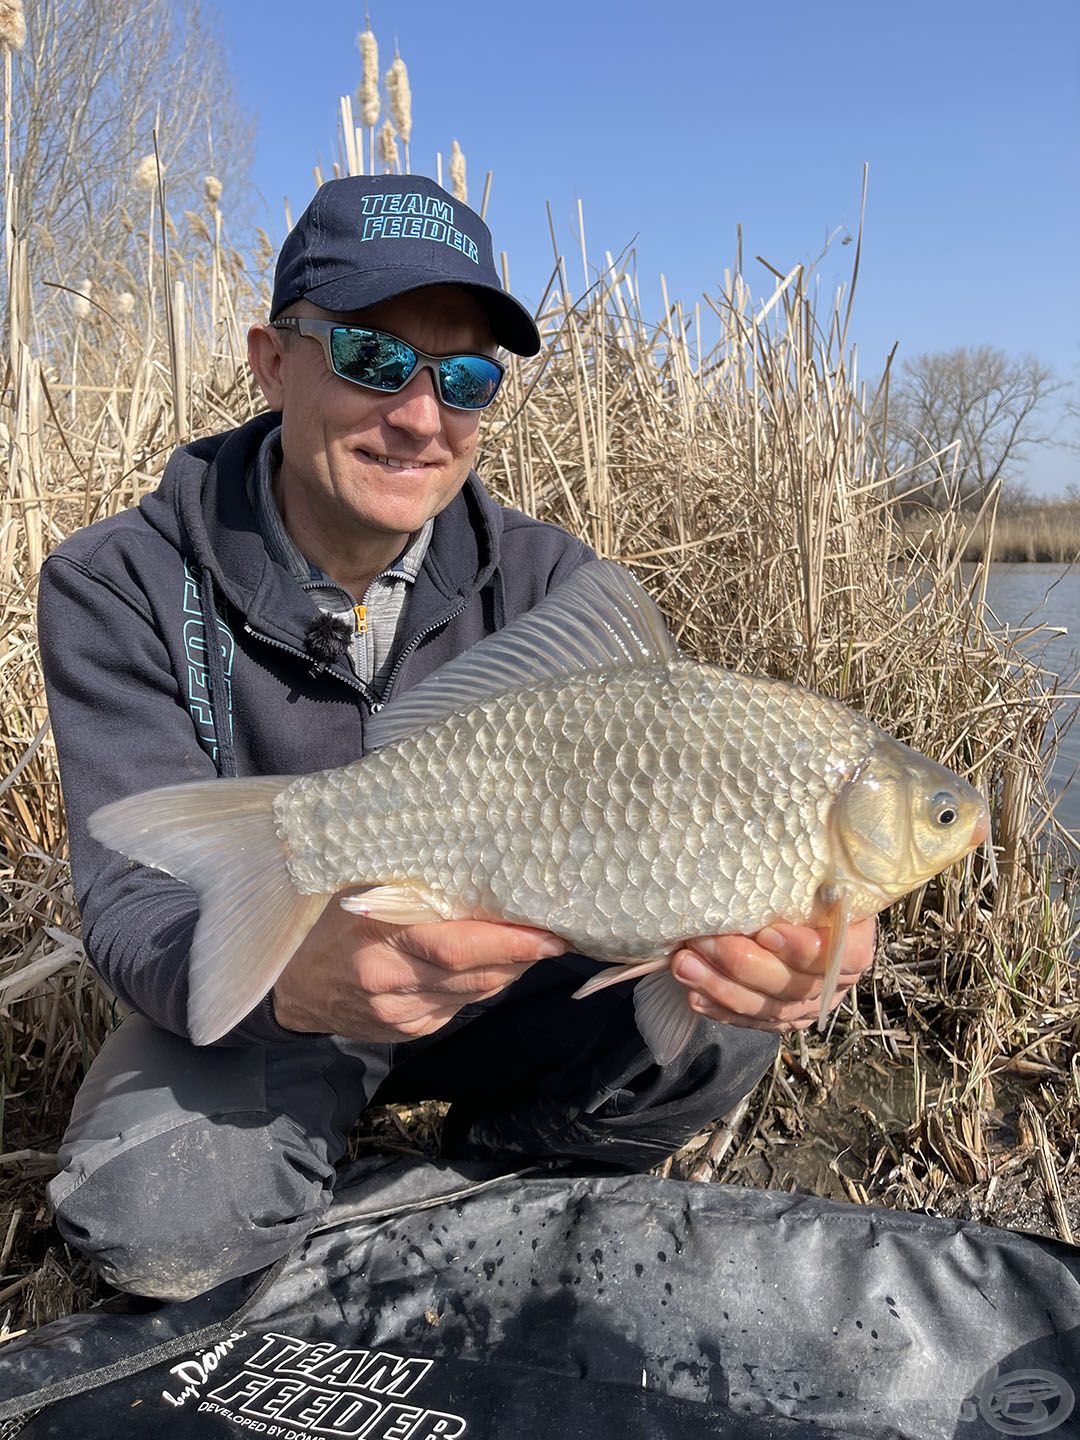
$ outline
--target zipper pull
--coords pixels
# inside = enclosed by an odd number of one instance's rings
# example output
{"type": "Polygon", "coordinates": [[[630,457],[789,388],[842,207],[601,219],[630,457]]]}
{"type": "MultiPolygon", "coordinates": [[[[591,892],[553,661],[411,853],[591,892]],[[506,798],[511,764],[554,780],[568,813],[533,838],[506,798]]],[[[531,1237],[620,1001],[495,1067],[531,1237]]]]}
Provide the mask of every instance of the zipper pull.
{"type": "Polygon", "coordinates": [[[367,617],[367,607],[362,604],[353,606],[356,626],[355,635],[362,635],[366,634],[368,628],[367,617]]]}

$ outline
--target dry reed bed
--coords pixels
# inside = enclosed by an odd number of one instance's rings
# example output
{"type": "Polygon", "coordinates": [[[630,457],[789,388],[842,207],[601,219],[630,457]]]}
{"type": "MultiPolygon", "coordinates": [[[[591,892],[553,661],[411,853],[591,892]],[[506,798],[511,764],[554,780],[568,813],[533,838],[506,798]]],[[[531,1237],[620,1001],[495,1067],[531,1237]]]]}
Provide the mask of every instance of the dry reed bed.
{"type": "MultiPolygon", "coordinates": [[[[986,517],[977,525],[973,526],[965,544],[962,558],[968,562],[1015,563],[1049,563],[1073,565],[1080,561],[1080,500],[1068,499],[1054,502],[1047,501],[1024,510],[986,517]]],[[[916,545],[925,533],[925,526],[913,521],[907,525],[907,531],[916,545]]]]}
{"type": "MultiPolygon", "coordinates": [[[[1069,908],[1052,887],[1068,858],[1045,824],[1044,759],[1053,705],[1032,662],[989,628],[979,603],[980,578],[962,586],[958,567],[964,539],[955,517],[941,516],[897,581],[900,524],[871,444],[883,396],[864,393],[849,365],[844,310],[817,316],[805,272],[771,276],[760,302],[737,271],[708,302],[721,327],[718,346],[699,354],[694,318],[672,305],[659,327],[645,322],[630,272],[610,267],[576,306],[559,263],[540,316],[547,344],[537,361],[512,361],[506,397],[485,426],[480,471],[503,498],[581,534],[602,553],[628,562],[658,598],[684,648],[702,658],[795,680],[840,697],[920,748],[952,764],[993,795],[996,852],[986,847],[948,878],[894,907],[883,928],[882,960],[857,1002],[835,1021],[828,1044],[800,1036],[741,1112],[676,1160],[673,1173],[747,1181],[754,1156],[793,1138],[845,1059],[866,1066],[920,1065],[924,1081],[911,1125],[882,1129],[847,1193],[903,1206],[940,1203],[992,1178],[993,1087],[1002,1073],[1039,1079],[1033,1099],[1045,1186],[1071,1182],[1080,1098],[1070,1061],[1077,1025],[1069,908]]],[[[116,1014],[83,959],[66,861],[61,800],[33,635],[34,580],[43,554],[72,529],[135,502],[157,480],[174,439],[227,428],[258,408],[240,359],[242,323],[265,312],[268,247],[253,275],[224,247],[210,195],[203,254],[161,262],[161,195],[150,197],[142,239],[147,259],[134,311],[121,317],[96,303],[74,331],[58,294],[31,336],[26,256],[16,250],[0,481],[0,700],[0,1005],[3,1021],[0,1127],[0,1335],[61,1314],[94,1294],[87,1274],[48,1231],[42,1193],[75,1088],[116,1014]]],[[[423,1142],[435,1134],[431,1110],[404,1131],[423,1142]]],[[[401,1134],[402,1120],[374,1116],[369,1135],[401,1134]]]]}

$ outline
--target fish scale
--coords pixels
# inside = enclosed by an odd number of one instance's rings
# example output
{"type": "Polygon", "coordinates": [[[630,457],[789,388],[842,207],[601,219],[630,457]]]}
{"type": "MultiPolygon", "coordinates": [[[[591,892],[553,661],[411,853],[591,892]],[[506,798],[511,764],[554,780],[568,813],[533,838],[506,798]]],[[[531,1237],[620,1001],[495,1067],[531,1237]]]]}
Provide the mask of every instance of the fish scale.
{"type": "Polygon", "coordinates": [[[598,960],[650,956],[686,936],[758,927],[775,916],[808,919],[831,863],[827,817],[835,793],[883,733],[842,705],[773,680],[740,677],[715,667],[680,661],[631,672],[588,674],[489,699],[341,770],[299,778],[274,803],[279,831],[288,844],[292,879],[301,892],[330,892],[359,883],[409,883],[424,893],[443,918],[485,914],[550,928],[598,960]]]}

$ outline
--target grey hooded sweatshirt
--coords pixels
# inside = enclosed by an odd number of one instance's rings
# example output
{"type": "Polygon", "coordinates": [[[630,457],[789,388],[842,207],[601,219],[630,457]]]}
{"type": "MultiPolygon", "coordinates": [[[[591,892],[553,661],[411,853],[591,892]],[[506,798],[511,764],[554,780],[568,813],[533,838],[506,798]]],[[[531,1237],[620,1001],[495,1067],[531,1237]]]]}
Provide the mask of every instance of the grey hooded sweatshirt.
{"type": "MultiPolygon", "coordinates": [[[[40,580],[39,637],[69,828],[73,877],[87,955],[119,998],[167,1030],[187,1036],[187,958],[198,913],[194,892],[184,883],[104,849],[87,835],[87,819],[100,805],[152,787],[221,775],[298,774],[351,763],[365,753],[365,717],[452,658],[525,611],[593,555],[586,545],[557,528],[495,503],[474,473],[436,521],[421,570],[415,581],[389,676],[378,692],[358,679],[344,658],[328,661],[311,628],[319,613],[312,596],[268,554],[247,493],[246,474],[265,435],[281,422],[270,412],[226,433],[194,442],[174,452],[159,488],[133,508],[77,532],[48,556],[40,580]]],[[[221,1043],[282,1043],[296,1037],[276,1024],[269,997],[221,1043]]]]}

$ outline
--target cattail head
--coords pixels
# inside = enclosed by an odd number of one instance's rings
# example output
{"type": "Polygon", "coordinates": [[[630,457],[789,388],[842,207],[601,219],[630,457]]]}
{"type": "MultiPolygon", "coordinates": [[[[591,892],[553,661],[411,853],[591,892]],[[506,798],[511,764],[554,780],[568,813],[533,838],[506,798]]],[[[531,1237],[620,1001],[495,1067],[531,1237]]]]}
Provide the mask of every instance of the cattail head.
{"type": "Polygon", "coordinates": [[[378,48],[376,38],[370,28],[366,28],[356,37],[362,61],[362,79],[358,94],[362,122],[365,126],[372,127],[377,123],[380,111],[378,57],[378,48]]]}
{"type": "Polygon", "coordinates": [[[26,39],[26,27],[22,0],[0,0],[0,51],[8,50],[13,51],[22,49],[26,39]]]}
{"type": "Polygon", "coordinates": [[[450,176],[454,196],[463,203],[467,203],[466,160],[458,142],[455,138],[452,143],[452,150],[450,160],[450,176]]]}
{"type": "Polygon", "coordinates": [[[380,157],[386,172],[393,173],[399,168],[399,154],[393,126],[389,118],[384,121],[379,133],[379,147],[380,157]]]}
{"type": "Polygon", "coordinates": [[[72,288],[75,292],[71,298],[71,307],[74,317],[78,320],[84,320],[90,317],[91,311],[90,295],[91,291],[91,281],[88,277],[77,282],[72,288]]]}
{"type": "Polygon", "coordinates": [[[411,132],[411,94],[405,62],[396,54],[395,58],[385,76],[385,83],[395,127],[405,145],[409,144],[411,132]]]}
{"type": "Polygon", "coordinates": [[[134,177],[137,187],[147,190],[152,190],[157,187],[158,179],[158,166],[157,157],[153,154],[149,154],[142,157],[138,162],[135,168],[134,177]]]}
{"type": "Polygon", "coordinates": [[[132,292],[125,290],[117,293],[114,298],[113,307],[116,313],[125,317],[131,315],[135,308],[135,298],[132,292]]]}
{"type": "Polygon", "coordinates": [[[223,192],[222,182],[215,176],[207,174],[204,178],[204,193],[207,203],[211,209],[217,206],[223,192]]]}

